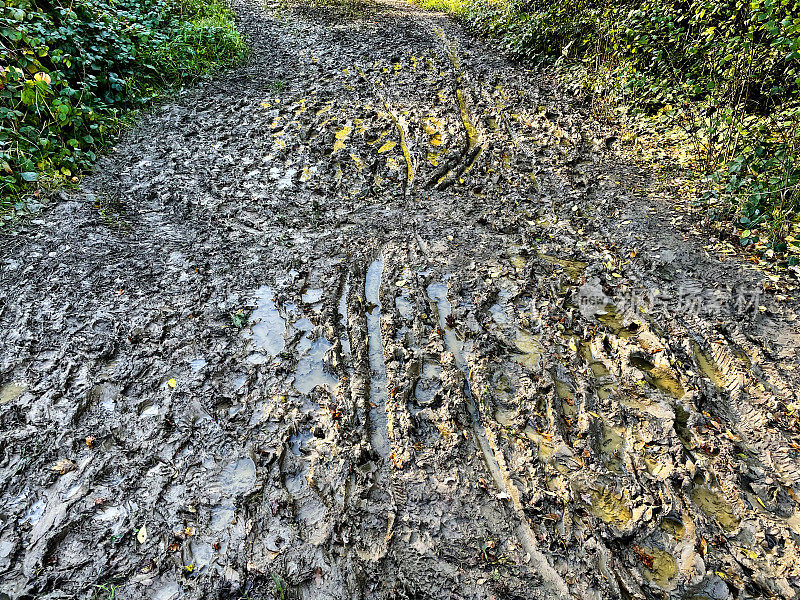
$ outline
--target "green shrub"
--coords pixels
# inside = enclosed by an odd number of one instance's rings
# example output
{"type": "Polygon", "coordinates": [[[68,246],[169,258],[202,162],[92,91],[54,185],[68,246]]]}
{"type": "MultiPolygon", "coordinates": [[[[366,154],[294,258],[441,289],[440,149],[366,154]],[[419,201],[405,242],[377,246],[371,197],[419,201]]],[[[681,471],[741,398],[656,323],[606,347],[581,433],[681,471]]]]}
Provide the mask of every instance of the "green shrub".
{"type": "MultiPolygon", "coordinates": [[[[607,103],[628,105],[659,124],[681,129],[691,144],[692,168],[708,183],[704,200],[717,218],[733,218],[751,234],[754,228],[769,227],[772,238],[786,232],[788,223],[797,222],[800,211],[800,126],[800,0],[450,0],[419,0],[425,5],[435,4],[457,14],[478,31],[495,39],[504,50],[525,61],[547,61],[573,73],[582,72],[585,89],[607,103]]],[[[742,243],[752,243],[752,236],[746,235],[742,243]]]]}
{"type": "Polygon", "coordinates": [[[219,0],[0,0],[0,47],[3,51],[0,66],[0,214],[19,203],[39,178],[73,179],[96,159],[96,152],[116,133],[125,115],[146,103],[167,86],[196,78],[218,65],[232,62],[244,52],[244,45],[235,28],[231,14],[219,0]]]}

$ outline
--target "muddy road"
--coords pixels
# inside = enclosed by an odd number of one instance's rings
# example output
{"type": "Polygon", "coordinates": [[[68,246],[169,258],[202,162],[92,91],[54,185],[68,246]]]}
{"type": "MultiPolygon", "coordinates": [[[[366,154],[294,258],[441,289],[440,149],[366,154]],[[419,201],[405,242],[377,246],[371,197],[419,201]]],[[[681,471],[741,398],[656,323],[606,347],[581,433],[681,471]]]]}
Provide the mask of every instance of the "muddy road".
{"type": "Polygon", "coordinates": [[[648,178],[616,157],[583,106],[559,94],[543,77],[510,64],[440,15],[385,1],[354,16],[239,0],[234,4],[254,51],[247,66],[188,91],[140,121],[99,164],[95,173],[0,245],[0,598],[237,599],[781,598],[800,596],[800,465],[797,386],[798,344],[794,306],[764,292],[765,279],[736,260],[721,261],[683,231],[668,201],[643,200],[631,191],[648,178]]]}

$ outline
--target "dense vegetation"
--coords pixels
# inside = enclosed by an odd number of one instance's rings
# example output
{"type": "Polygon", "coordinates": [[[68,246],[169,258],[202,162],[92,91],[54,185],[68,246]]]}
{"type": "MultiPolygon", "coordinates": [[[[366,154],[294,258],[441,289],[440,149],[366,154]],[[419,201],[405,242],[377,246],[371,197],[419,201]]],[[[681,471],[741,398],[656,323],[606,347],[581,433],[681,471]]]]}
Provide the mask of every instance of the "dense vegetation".
{"type": "Polygon", "coordinates": [[[678,132],[689,159],[683,162],[706,183],[700,200],[706,205],[712,218],[736,221],[743,245],[757,244],[766,250],[765,240],[778,252],[785,250],[785,240],[800,246],[790,234],[800,217],[800,167],[800,0],[421,0],[426,6],[453,11],[519,59],[554,63],[605,106],[630,107],[661,126],[678,132]]]}
{"type": "Polygon", "coordinates": [[[222,0],[0,0],[0,47],[3,56],[0,65],[0,213],[8,217],[10,209],[21,206],[33,183],[42,179],[71,181],[96,158],[96,151],[113,136],[131,110],[139,108],[172,85],[198,77],[218,65],[238,59],[245,47],[222,0]]]}

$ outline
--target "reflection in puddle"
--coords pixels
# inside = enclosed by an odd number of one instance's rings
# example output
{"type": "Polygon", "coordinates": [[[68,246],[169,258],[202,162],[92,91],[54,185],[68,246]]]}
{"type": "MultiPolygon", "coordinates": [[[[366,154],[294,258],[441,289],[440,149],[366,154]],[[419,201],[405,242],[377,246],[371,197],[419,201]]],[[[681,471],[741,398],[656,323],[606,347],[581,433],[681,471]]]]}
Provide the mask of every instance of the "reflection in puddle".
{"type": "Polygon", "coordinates": [[[299,456],[305,452],[307,443],[314,437],[310,431],[301,431],[291,436],[289,441],[292,453],[297,456],[299,456]]]}
{"type": "Polygon", "coordinates": [[[158,416],[160,410],[160,406],[156,404],[152,404],[143,409],[140,414],[143,417],[147,417],[158,416]]]}
{"type": "Polygon", "coordinates": [[[25,385],[14,383],[10,383],[0,387],[0,405],[14,401],[22,395],[26,389],[25,385]]]}
{"type": "Polygon", "coordinates": [[[312,342],[307,334],[298,345],[300,355],[295,376],[294,388],[302,394],[309,394],[316,386],[322,386],[332,394],[336,392],[338,381],[336,377],[325,370],[324,356],[332,348],[332,344],[325,338],[320,338],[312,342]]]}
{"type": "Polygon", "coordinates": [[[308,289],[303,293],[301,298],[303,303],[308,304],[316,304],[322,299],[323,293],[323,289],[311,288],[313,289],[308,289]]]}
{"type": "Polygon", "coordinates": [[[20,522],[21,524],[30,523],[32,526],[37,524],[43,516],[45,511],[46,503],[44,499],[40,499],[29,508],[20,522]]]}
{"type": "Polygon", "coordinates": [[[388,456],[389,452],[388,425],[386,414],[386,406],[388,399],[388,381],[386,373],[381,335],[381,314],[380,289],[384,262],[378,259],[371,263],[366,274],[365,293],[367,305],[373,308],[366,313],[367,320],[370,372],[370,397],[372,406],[370,410],[370,420],[373,424],[372,439],[373,447],[383,456],[388,456]]]}
{"type": "Polygon", "coordinates": [[[208,364],[205,358],[201,356],[193,360],[189,363],[190,367],[193,371],[198,372],[204,368],[208,364]]]}

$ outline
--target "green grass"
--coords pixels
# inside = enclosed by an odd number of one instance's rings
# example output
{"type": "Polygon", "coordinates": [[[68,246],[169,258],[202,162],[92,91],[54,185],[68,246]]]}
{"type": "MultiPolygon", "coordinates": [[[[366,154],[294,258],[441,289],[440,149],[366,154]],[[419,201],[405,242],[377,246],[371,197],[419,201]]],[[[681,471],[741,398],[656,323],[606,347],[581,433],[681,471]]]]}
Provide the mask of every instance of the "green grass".
{"type": "Polygon", "coordinates": [[[431,11],[446,12],[462,18],[467,16],[470,4],[469,0],[420,0],[415,3],[423,8],[431,11]]]}
{"type": "Polygon", "coordinates": [[[451,13],[512,56],[526,63],[544,64],[560,75],[564,86],[586,97],[603,117],[637,135],[636,151],[655,164],[668,160],[687,174],[681,196],[694,195],[695,205],[724,231],[737,230],[739,246],[770,259],[797,264],[787,253],[800,254],[800,0],[593,0],[414,0],[422,7],[451,13]]]}
{"type": "Polygon", "coordinates": [[[54,187],[77,184],[80,175],[96,161],[98,151],[110,144],[122,128],[130,124],[136,112],[169,93],[175,87],[184,85],[240,60],[246,54],[246,46],[235,26],[234,17],[224,0],[0,0],[0,41],[7,63],[0,65],[0,227],[42,201],[54,187]]]}

